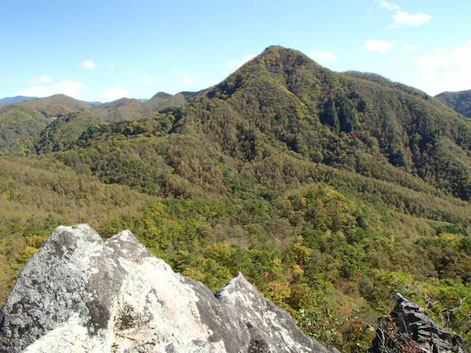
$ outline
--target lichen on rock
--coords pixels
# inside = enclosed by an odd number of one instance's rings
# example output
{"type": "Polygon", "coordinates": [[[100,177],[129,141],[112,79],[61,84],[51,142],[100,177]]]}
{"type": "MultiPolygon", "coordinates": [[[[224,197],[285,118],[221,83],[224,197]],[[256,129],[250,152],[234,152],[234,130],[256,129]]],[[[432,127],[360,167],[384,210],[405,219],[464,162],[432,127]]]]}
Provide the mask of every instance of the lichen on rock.
{"type": "Polygon", "coordinates": [[[124,231],[105,241],[88,225],[81,224],[70,227],[58,227],[42,248],[29,262],[19,277],[5,304],[0,311],[0,352],[14,353],[65,352],[162,352],[235,353],[328,352],[325,348],[302,332],[288,313],[267,300],[240,274],[214,295],[206,286],[174,272],[169,265],[151,255],[143,245],[128,231],[124,231]]]}

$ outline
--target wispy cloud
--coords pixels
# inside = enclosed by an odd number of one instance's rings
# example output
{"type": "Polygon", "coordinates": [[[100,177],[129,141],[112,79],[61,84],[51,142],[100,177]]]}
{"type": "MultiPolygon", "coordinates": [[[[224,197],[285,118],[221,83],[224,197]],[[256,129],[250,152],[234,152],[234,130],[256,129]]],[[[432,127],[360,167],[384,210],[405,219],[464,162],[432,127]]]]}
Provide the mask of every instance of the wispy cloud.
{"type": "Polygon", "coordinates": [[[97,69],[97,65],[91,60],[86,60],[80,64],[80,67],[84,69],[91,70],[97,69]]]}
{"type": "Polygon", "coordinates": [[[188,83],[197,81],[198,80],[198,76],[196,75],[192,75],[187,73],[183,73],[183,74],[182,78],[184,83],[188,83]]]}
{"type": "Polygon", "coordinates": [[[183,70],[175,70],[175,72],[180,78],[183,83],[186,84],[188,90],[188,86],[194,87],[193,86],[198,83],[201,84],[201,78],[197,75],[186,72],[183,70]],[[191,84],[193,85],[188,85],[191,84]]]}
{"type": "Polygon", "coordinates": [[[311,57],[315,60],[321,62],[331,62],[337,60],[338,58],[335,53],[331,52],[332,51],[319,50],[317,51],[311,51],[309,54],[310,58],[311,57]]]}
{"type": "Polygon", "coordinates": [[[45,75],[42,75],[42,76],[34,78],[31,81],[32,84],[37,84],[39,83],[44,84],[51,83],[53,80],[53,78],[49,76],[45,75]]]}
{"type": "Polygon", "coordinates": [[[424,47],[421,45],[405,44],[404,46],[403,44],[403,49],[408,52],[415,52],[420,50],[424,47]]]}
{"type": "Polygon", "coordinates": [[[365,46],[368,51],[373,52],[384,54],[390,51],[394,48],[395,44],[394,42],[373,39],[369,39],[365,42],[365,46]]]}
{"type": "Polygon", "coordinates": [[[417,66],[416,77],[409,83],[429,93],[434,95],[444,91],[452,91],[465,90],[470,88],[471,76],[471,67],[469,64],[471,61],[471,39],[463,44],[448,52],[442,49],[438,48],[421,57],[416,57],[413,63],[417,66]]]}
{"type": "Polygon", "coordinates": [[[230,69],[234,70],[240,67],[252,59],[255,58],[255,55],[251,54],[247,54],[240,60],[232,60],[228,62],[227,67],[230,69]]]}
{"type": "Polygon", "coordinates": [[[376,2],[380,7],[390,11],[394,12],[392,17],[393,21],[392,27],[411,26],[420,26],[426,24],[432,20],[432,16],[428,14],[421,12],[415,13],[411,13],[404,11],[397,5],[393,3],[389,2],[385,0],[376,0],[376,2]]]}
{"type": "Polygon", "coordinates": [[[413,14],[402,11],[398,11],[393,15],[393,19],[394,23],[393,25],[394,27],[405,26],[420,26],[429,22],[432,20],[432,16],[424,13],[419,13],[413,14]]]}
{"type": "Polygon", "coordinates": [[[399,11],[400,9],[400,7],[399,6],[384,0],[377,0],[376,3],[380,5],[380,7],[384,8],[388,10],[395,11],[399,11]]]}
{"type": "Polygon", "coordinates": [[[36,84],[32,86],[26,88],[15,93],[15,95],[31,96],[38,97],[45,97],[50,96],[56,94],[64,94],[78,99],[82,99],[82,92],[86,85],[82,82],[71,80],[66,79],[53,83],[41,82],[44,84],[36,84]]]}
{"type": "Polygon", "coordinates": [[[129,97],[130,95],[126,90],[119,86],[115,87],[113,87],[106,90],[101,94],[100,99],[103,102],[108,102],[116,100],[125,97],[129,97]]]}

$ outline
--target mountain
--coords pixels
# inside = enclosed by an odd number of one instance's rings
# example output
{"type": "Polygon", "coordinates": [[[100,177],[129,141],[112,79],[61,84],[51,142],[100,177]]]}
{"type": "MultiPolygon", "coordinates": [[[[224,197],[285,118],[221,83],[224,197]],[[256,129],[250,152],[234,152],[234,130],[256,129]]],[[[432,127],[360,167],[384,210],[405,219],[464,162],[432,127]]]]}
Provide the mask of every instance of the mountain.
{"type": "Polygon", "coordinates": [[[85,136],[95,129],[101,129],[101,127],[113,123],[119,126],[123,126],[122,122],[136,121],[138,120],[149,119],[156,115],[161,111],[170,110],[181,107],[189,102],[186,97],[191,97],[191,92],[186,95],[179,93],[174,96],[165,94],[159,94],[144,102],[137,99],[122,98],[112,102],[104,103],[82,112],[74,112],[61,117],[51,123],[40,132],[34,147],[37,153],[53,152],[73,148],[82,136],[85,136]]]}
{"type": "Polygon", "coordinates": [[[16,97],[9,97],[1,98],[0,101],[0,105],[7,105],[16,103],[27,100],[33,100],[38,98],[36,97],[18,96],[14,96],[16,97]]]}
{"type": "Polygon", "coordinates": [[[42,129],[43,129],[52,121],[56,118],[75,111],[83,111],[92,107],[88,104],[63,95],[55,95],[50,97],[40,99],[26,100],[0,108],[0,149],[5,153],[12,153],[23,154],[32,152],[34,140],[42,129]]]}
{"type": "Polygon", "coordinates": [[[145,102],[146,109],[153,111],[157,111],[162,110],[168,108],[178,108],[188,103],[189,99],[182,93],[178,93],[174,95],[170,95],[162,92],[160,92],[155,95],[149,100],[145,102]]]}
{"type": "MultiPolygon", "coordinates": [[[[62,94],[57,94],[52,96],[44,98],[21,102],[19,106],[33,108],[40,110],[44,110],[44,114],[45,114],[49,117],[55,113],[59,114],[63,114],[64,112],[68,112],[86,110],[91,108],[91,105],[87,103],[67,96],[62,94]]],[[[15,107],[19,107],[16,104],[15,107]]]]}
{"type": "MultiPolygon", "coordinates": [[[[233,139],[236,131],[242,126],[269,137],[308,160],[421,191],[427,187],[422,184],[431,185],[464,200],[468,200],[471,194],[470,177],[471,128],[469,123],[420,91],[363,74],[337,74],[321,67],[300,53],[272,46],[263,54],[243,67],[220,84],[206,91],[194,95],[190,106],[183,93],[174,96],[158,95],[145,103],[125,99],[103,105],[94,109],[93,114],[99,117],[98,123],[142,119],[150,116],[150,112],[187,105],[187,109],[182,108],[178,120],[178,128],[183,129],[191,125],[199,128],[198,134],[219,134],[212,142],[234,157],[252,160],[254,151],[235,151],[240,147],[235,140],[225,141],[218,137],[233,139]],[[207,115],[212,118],[201,121],[200,115],[207,115]],[[270,60],[278,60],[274,67],[270,60]],[[217,115],[223,109],[225,116],[217,115]]],[[[71,138],[76,138],[82,133],[82,129],[71,138]]],[[[175,119],[175,114],[167,117],[175,119]]]]}
{"type": "Polygon", "coordinates": [[[167,99],[171,97],[172,97],[172,95],[165,92],[159,92],[155,94],[151,99],[153,98],[160,99],[167,99]]]}
{"type": "Polygon", "coordinates": [[[439,99],[448,106],[452,108],[461,114],[467,117],[471,118],[471,89],[466,91],[452,92],[445,92],[438,94],[435,98],[439,99]]]}
{"type": "Polygon", "coordinates": [[[470,196],[470,173],[471,125],[457,114],[445,109],[437,102],[423,94],[411,93],[403,88],[393,88],[389,85],[368,79],[334,73],[320,66],[299,52],[271,46],[261,55],[245,65],[227,79],[204,94],[200,94],[191,105],[183,109],[183,113],[178,125],[184,130],[186,125],[198,128],[200,133],[205,134],[227,154],[245,160],[255,160],[258,155],[255,143],[259,134],[269,137],[280,145],[309,161],[331,166],[418,190],[422,188],[416,181],[418,176],[425,182],[463,199],[468,200],[470,196]],[[246,135],[249,131],[253,136],[243,145],[237,136],[246,135]]]}
{"type": "Polygon", "coordinates": [[[0,213],[8,215],[0,227],[7,240],[0,242],[0,261],[6,269],[0,277],[4,297],[24,263],[37,251],[55,225],[90,222],[106,237],[129,228],[153,255],[163,259],[178,272],[201,282],[214,292],[240,271],[270,300],[289,312],[303,331],[326,345],[347,352],[365,352],[374,337],[375,318],[389,313],[395,304],[395,293],[400,292],[426,308],[434,321],[461,335],[469,348],[471,341],[467,317],[471,303],[471,214],[470,195],[471,121],[420,90],[372,74],[355,72],[339,73],[328,70],[297,51],[273,45],[218,84],[200,92],[171,96],[160,94],[146,102],[125,99],[47,120],[47,125],[30,138],[32,147],[22,156],[7,151],[0,159],[0,213]]]}
{"type": "MultiPolygon", "coordinates": [[[[208,140],[222,153],[258,169],[255,175],[265,176],[273,173],[273,161],[279,159],[277,180],[270,178],[258,179],[273,188],[288,187],[289,183],[297,183],[307,179],[331,183],[332,186],[346,188],[367,198],[371,197],[373,184],[377,196],[384,187],[384,182],[431,195],[443,196],[436,187],[465,200],[469,199],[469,159],[470,125],[458,115],[446,109],[425,94],[411,88],[392,88],[392,84],[383,79],[381,84],[369,79],[353,79],[348,75],[337,74],[321,67],[299,52],[277,47],[271,47],[214,88],[198,96],[192,104],[184,107],[179,116],[172,116],[177,122],[171,131],[195,133],[203,140],[208,140]],[[296,173],[285,177],[284,164],[291,164],[296,173]],[[346,182],[339,169],[356,178],[346,182]],[[298,160],[285,161],[295,155],[298,160]],[[285,151],[295,152],[289,158],[285,151]],[[316,166],[306,167],[314,162],[316,166]],[[369,190],[363,194],[360,189],[369,190]]],[[[424,202],[420,201],[420,206],[408,196],[394,187],[379,197],[391,206],[402,207],[415,214],[430,217],[435,211],[423,209],[424,202]]],[[[217,182],[224,189],[224,180],[211,178],[212,185],[217,182]]]]}
{"type": "Polygon", "coordinates": [[[85,130],[103,124],[143,119],[147,118],[163,110],[181,107],[191,101],[195,94],[191,92],[182,92],[173,96],[164,93],[156,94],[151,100],[143,100],[123,98],[109,103],[86,102],[73,99],[64,95],[58,95],[10,105],[4,109],[0,108],[0,126],[4,127],[0,136],[0,153],[22,155],[37,152],[41,153],[56,151],[60,149],[69,148],[72,143],[76,141],[85,130]]]}

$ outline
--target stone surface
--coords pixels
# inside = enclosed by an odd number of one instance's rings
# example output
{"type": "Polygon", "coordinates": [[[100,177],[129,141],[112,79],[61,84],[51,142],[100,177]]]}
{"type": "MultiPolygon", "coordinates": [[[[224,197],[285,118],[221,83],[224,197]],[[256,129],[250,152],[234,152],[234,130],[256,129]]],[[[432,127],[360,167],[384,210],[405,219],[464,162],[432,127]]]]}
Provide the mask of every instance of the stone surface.
{"type": "Polygon", "coordinates": [[[138,240],[127,230],[105,241],[89,226],[82,224],[70,227],[58,227],[46,243],[27,265],[21,274],[0,313],[0,352],[49,352],[114,352],[216,353],[223,352],[251,353],[300,352],[328,352],[321,345],[302,333],[288,313],[267,300],[240,274],[214,295],[202,284],[175,273],[165,262],[152,256],[138,240]]]}
{"type": "Polygon", "coordinates": [[[465,347],[462,339],[459,335],[454,335],[433,321],[424,309],[398,293],[396,306],[390,315],[379,319],[377,333],[372,345],[368,352],[371,353],[391,353],[395,352],[430,353],[452,352],[461,353],[466,353],[465,347]]]}
{"type": "Polygon", "coordinates": [[[265,298],[249,283],[241,273],[225,286],[214,294],[223,304],[229,307],[237,308],[235,312],[237,317],[241,318],[248,328],[250,335],[249,352],[280,352],[293,353],[316,352],[325,352],[325,348],[318,343],[307,336],[297,327],[295,322],[289,314],[265,298]]]}

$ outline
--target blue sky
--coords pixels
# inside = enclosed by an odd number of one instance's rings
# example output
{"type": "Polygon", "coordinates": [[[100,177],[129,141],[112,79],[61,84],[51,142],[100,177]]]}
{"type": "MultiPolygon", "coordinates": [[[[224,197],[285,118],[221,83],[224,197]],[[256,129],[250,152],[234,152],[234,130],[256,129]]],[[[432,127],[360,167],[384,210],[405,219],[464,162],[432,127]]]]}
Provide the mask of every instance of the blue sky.
{"type": "Polygon", "coordinates": [[[275,44],[300,50],[321,64],[335,71],[358,70],[378,73],[391,79],[415,86],[433,95],[442,91],[471,89],[471,1],[467,0],[396,0],[282,0],[223,1],[189,0],[133,0],[78,0],[74,1],[30,0],[2,0],[0,8],[0,32],[2,36],[0,50],[0,97],[19,95],[47,96],[59,92],[84,100],[110,101],[122,97],[148,98],[159,91],[174,93],[184,90],[199,90],[221,81],[246,60],[263,51],[267,46],[275,44]]]}

